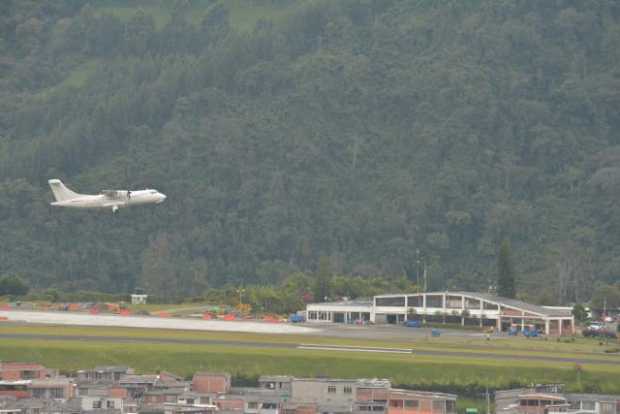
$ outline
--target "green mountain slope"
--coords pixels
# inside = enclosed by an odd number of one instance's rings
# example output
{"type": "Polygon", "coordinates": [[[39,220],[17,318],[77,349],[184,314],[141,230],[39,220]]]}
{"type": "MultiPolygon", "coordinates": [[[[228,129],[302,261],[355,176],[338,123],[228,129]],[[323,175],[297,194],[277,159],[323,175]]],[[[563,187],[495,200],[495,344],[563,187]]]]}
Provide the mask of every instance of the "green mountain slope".
{"type": "Polygon", "coordinates": [[[333,273],[418,277],[417,257],[428,265],[431,288],[485,289],[494,281],[497,248],[503,239],[511,240],[519,294],[530,299],[554,303],[588,299],[594,283],[615,283],[620,279],[618,191],[620,187],[620,6],[614,1],[413,1],[387,0],[297,1],[291,0],[119,2],[85,1],[4,1],[0,8],[0,274],[22,274],[33,286],[126,291],[141,285],[161,295],[199,294],[206,286],[216,287],[229,283],[274,283],[290,272],[315,272],[320,257],[329,257],[333,273]],[[118,213],[53,210],[45,180],[57,176],[85,194],[105,188],[154,187],[169,195],[165,205],[127,210],[118,213]]]}

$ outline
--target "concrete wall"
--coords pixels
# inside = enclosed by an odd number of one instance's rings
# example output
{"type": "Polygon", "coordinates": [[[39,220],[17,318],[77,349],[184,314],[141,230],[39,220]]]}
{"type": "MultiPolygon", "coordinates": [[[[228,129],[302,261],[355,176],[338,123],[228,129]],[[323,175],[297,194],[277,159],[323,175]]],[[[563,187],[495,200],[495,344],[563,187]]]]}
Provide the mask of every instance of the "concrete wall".
{"type": "Polygon", "coordinates": [[[10,363],[0,363],[0,380],[9,381],[13,381],[27,379],[43,379],[47,377],[54,376],[58,373],[56,371],[47,369],[43,366],[38,364],[10,363]]]}
{"type": "Polygon", "coordinates": [[[85,396],[86,397],[81,397],[81,409],[84,411],[90,411],[100,409],[112,409],[123,410],[123,399],[119,398],[105,398],[85,396]]]}
{"type": "Polygon", "coordinates": [[[74,397],[74,388],[72,383],[68,379],[62,380],[40,379],[42,380],[33,380],[29,387],[28,387],[34,398],[49,398],[66,400],[74,397]]]}
{"type": "Polygon", "coordinates": [[[354,401],[356,393],[356,381],[328,381],[296,379],[292,381],[292,389],[291,402],[302,403],[312,403],[334,405],[348,407],[352,405],[354,401]],[[349,394],[344,391],[347,386],[351,391],[349,394]],[[329,392],[333,390],[336,392],[329,392]]]}
{"type": "Polygon", "coordinates": [[[229,374],[205,373],[196,373],[192,380],[192,391],[200,393],[227,393],[230,389],[231,383],[229,374]]]}
{"type": "Polygon", "coordinates": [[[426,394],[422,394],[415,392],[408,392],[399,390],[395,392],[390,392],[389,400],[387,406],[387,414],[456,414],[456,396],[426,394]]]}
{"type": "Polygon", "coordinates": [[[214,401],[215,405],[221,410],[226,411],[239,411],[243,412],[245,405],[245,401],[240,398],[236,399],[219,399],[214,401]]]}

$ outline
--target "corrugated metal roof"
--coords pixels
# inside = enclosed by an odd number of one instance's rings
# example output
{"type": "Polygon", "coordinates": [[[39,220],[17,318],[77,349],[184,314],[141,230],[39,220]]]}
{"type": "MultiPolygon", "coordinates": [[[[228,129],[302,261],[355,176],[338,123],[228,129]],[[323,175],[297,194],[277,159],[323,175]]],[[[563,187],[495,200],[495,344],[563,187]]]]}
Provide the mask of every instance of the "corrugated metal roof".
{"type": "MultiPolygon", "coordinates": [[[[485,293],[461,291],[439,291],[435,292],[426,292],[425,295],[460,295],[469,296],[474,298],[497,303],[513,308],[550,317],[568,317],[572,316],[570,308],[563,309],[558,307],[546,307],[527,303],[516,299],[512,299],[485,293]]],[[[377,295],[376,297],[413,296],[425,294],[423,293],[417,292],[415,293],[404,293],[377,295]]]]}
{"type": "Polygon", "coordinates": [[[21,385],[29,385],[33,382],[30,380],[0,380],[0,385],[16,385],[14,386],[21,385]]]}
{"type": "Polygon", "coordinates": [[[526,393],[517,395],[519,399],[536,399],[547,400],[566,401],[566,400],[563,396],[559,394],[555,394],[543,393],[531,392],[533,393],[526,393]]]}
{"type": "Polygon", "coordinates": [[[568,393],[564,393],[566,399],[570,401],[613,401],[620,402],[620,395],[595,394],[586,394],[568,393]]]}
{"type": "Polygon", "coordinates": [[[340,306],[344,307],[349,306],[372,306],[373,302],[372,300],[351,300],[349,301],[327,302],[322,302],[307,304],[310,305],[314,305],[335,306],[340,306]]]}
{"type": "Polygon", "coordinates": [[[394,394],[402,394],[408,396],[412,396],[410,397],[416,396],[424,398],[439,399],[445,399],[456,400],[458,395],[438,392],[424,391],[413,390],[399,389],[390,389],[390,396],[394,394]]]}

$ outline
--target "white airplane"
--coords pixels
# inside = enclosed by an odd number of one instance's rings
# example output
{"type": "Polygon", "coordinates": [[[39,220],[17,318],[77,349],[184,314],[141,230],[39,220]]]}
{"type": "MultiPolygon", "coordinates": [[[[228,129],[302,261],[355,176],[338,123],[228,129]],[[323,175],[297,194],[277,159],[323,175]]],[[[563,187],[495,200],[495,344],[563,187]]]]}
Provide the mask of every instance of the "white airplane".
{"type": "Polygon", "coordinates": [[[144,204],[157,204],[161,203],[166,199],[165,195],[153,189],[149,189],[133,191],[127,190],[103,190],[100,194],[94,195],[86,195],[76,193],[69,189],[58,179],[50,179],[48,182],[54,195],[56,201],[51,203],[52,206],[76,208],[109,208],[115,213],[119,208],[144,204]]]}

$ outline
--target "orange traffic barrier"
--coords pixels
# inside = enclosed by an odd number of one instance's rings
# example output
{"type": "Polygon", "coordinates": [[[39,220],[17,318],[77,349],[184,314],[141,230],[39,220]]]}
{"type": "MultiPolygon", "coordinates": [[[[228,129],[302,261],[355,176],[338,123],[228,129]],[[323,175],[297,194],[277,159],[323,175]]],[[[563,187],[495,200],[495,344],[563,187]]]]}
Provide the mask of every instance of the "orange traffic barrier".
{"type": "Polygon", "coordinates": [[[202,319],[205,320],[210,320],[214,319],[214,317],[212,313],[208,312],[204,312],[203,315],[202,319]]]}
{"type": "Polygon", "coordinates": [[[228,321],[232,321],[236,320],[236,316],[233,314],[226,314],[225,316],[224,314],[223,320],[228,321]]]}
{"type": "Polygon", "coordinates": [[[106,303],[107,310],[114,313],[119,313],[120,309],[120,306],[117,304],[110,303],[106,303]]]}
{"type": "Polygon", "coordinates": [[[120,313],[121,316],[127,316],[131,315],[131,311],[128,309],[121,309],[119,313],[120,313]]]}
{"type": "Polygon", "coordinates": [[[95,307],[94,307],[89,310],[89,312],[90,314],[95,315],[99,314],[99,309],[95,307]]]}
{"type": "Polygon", "coordinates": [[[279,319],[273,316],[270,315],[263,317],[263,319],[264,322],[275,323],[279,323],[280,321],[279,319]]]}
{"type": "Polygon", "coordinates": [[[167,312],[163,311],[157,313],[157,316],[164,318],[170,318],[171,316],[171,314],[167,312]]]}

